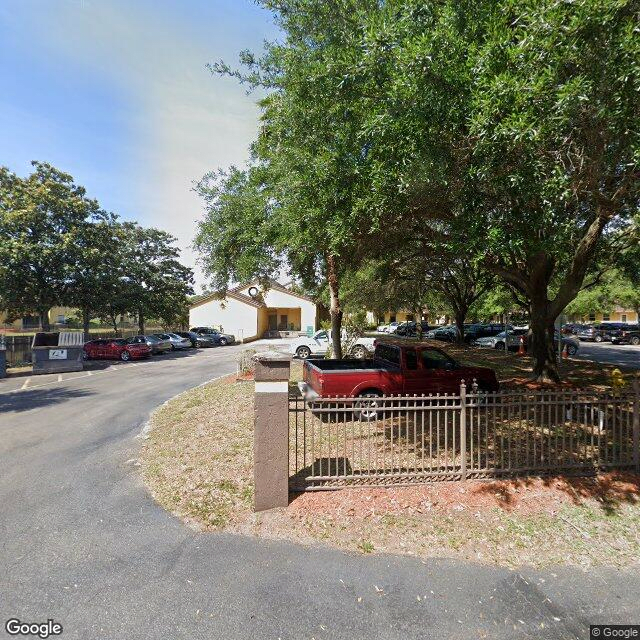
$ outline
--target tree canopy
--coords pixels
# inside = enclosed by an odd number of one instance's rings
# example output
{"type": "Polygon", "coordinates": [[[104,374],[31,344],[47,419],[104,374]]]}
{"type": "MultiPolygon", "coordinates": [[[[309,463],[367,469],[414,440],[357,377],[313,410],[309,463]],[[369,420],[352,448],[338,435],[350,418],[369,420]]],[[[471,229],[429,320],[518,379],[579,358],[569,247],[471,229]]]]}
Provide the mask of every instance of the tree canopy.
{"type": "Polygon", "coordinates": [[[288,267],[296,275],[326,279],[332,292],[333,317],[340,322],[339,280],[375,261],[387,261],[387,268],[413,251],[412,245],[419,241],[425,263],[429,256],[454,256],[468,265],[451,280],[459,284],[463,275],[492,273],[529,309],[535,378],[546,381],[559,379],[553,342],[553,322],[568,304],[622,254],[631,257],[628,231],[639,199],[640,115],[640,40],[636,34],[640,15],[637,0],[438,0],[334,0],[263,0],[261,4],[273,11],[284,36],[280,42],[267,44],[264,56],[242,53],[243,70],[235,70],[221,62],[212,69],[268,90],[262,102],[263,124],[249,167],[218,191],[198,239],[205,261],[219,277],[217,285],[246,270],[250,259],[254,274],[288,267]],[[225,224],[233,209],[246,224],[234,239],[225,224]],[[227,217],[217,209],[226,201],[227,217]]]}
{"type": "Polygon", "coordinates": [[[128,313],[136,316],[143,332],[145,318],[158,319],[169,325],[183,322],[188,296],[192,291],[193,273],[181,264],[174,238],[160,230],[143,228],[133,222],[121,222],[116,216],[101,209],[97,201],[88,197],[84,188],[76,184],[71,176],[46,163],[33,161],[34,172],[23,178],[0,166],[0,308],[15,316],[38,313],[43,329],[48,329],[48,313],[51,307],[60,305],[79,308],[86,333],[92,318],[110,318],[114,324],[116,316],[128,313]]]}

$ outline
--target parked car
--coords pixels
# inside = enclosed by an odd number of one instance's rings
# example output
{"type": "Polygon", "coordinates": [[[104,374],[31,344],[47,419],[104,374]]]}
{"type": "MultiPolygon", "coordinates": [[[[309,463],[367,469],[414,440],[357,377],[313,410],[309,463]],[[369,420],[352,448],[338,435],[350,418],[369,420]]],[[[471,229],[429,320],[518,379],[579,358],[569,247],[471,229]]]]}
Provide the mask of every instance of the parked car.
{"type": "Polygon", "coordinates": [[[628,325],[626,329],[621,329],[612,333],[611,338],[612,344],[630,344],[636,346],[640,345],[640,325],[628,325]]]}
{"type": "Polygon", "coordinates": [[[198,334],[191,331],[176,331],[176,335],[182,338],[186,338],[190,342],[192,347],[194,348],[198,346],[197,341],[198,343],[198,334]]]}
{"type": "Polygon", "coordinates": [[[169,340],[160,339],[153,335],[139,335],[126,339],[127,344],[146,344],[150,349],[152,355],[162,354],[172,350],[171,344],[169,340]]]}
{"type": "Polygon", "coordinates": [[[504,330],[496,335],[480,337],[471,342],[476,346],[486,348],[493,348],[497,350],[505,350],[505,341],[509,350],[518,350],[520,343],[520,338],[527,335],[529,329],[517,329],[513,328],[505,332],[504,330]]]}
{"type": "Polygon", "coordinates": [[[389,333],[393,333],[400,323],[395,321],[388,324],[383,324],[378,326],[377,329],[378,332],[389,333]]]}
{"type": "Polygon", "coordinates": [[[181,336],[175,333],[164,333],[160,334],[153,334],[153,336],[161,340],[170,340],[172,350],[180,350],[192,348],[192,344],[190,339],[181,336]]]}
{"type": "MultiPolygon", "coordinates": [[[[396,327],[395,334],[406,337],[413,337],[417,336],[417,328],[418,326],[416,321],[409,321],[402,324],[396,327]]],[[[430,329],[428,322],[422,320],[422,335],[424,336],[430,329]]]]}
{"type": "Polygon", "coordinates": [[[575,334],[580,340],[587,341],[593,341],[597,342],[610,341],[613,333],[627,328],[628,327],[627,323],[611,322],[585,326],[576,330],[575,334]]]}
{"type": "Polygon", "coordinates": [[[447,325],[441,326],[428,331],[425,335],[426,338],[431,339],[439,340],[449,342],[455,342],[457,339],[458,331],[456,325],[447,325]]]}
{"type": "Polygon", "coordinates": [[[219,346],[226,346],[235,343],[235,335],[223,333],[215,329],[208,327],[196,327],[189,330],[193,333],[197,334],[202,342],[201,346],[205,346],[203,338],[209,342],[219,346]]]}
{"type": "MultiPolygon", "coordinates": [[[[299,385],[302,395],[309,399],[332,396],[372,398],[397,394],[403,395],[424,394],[458,393],[463,379],[469,383],[476,379],[479,390],[489,392],[497,391],[499,387],[495,372],[490,368],[464,366],[439,349],[423,344],[408,343],[402,344],[377,340],[373,359],[363,361],[341,360],[306,360],[303,369],[303,381],[299,385]]],[[[375,416],[375,400],[370,400],[367,406],[375,416]]]]}
{"type": "MultiPolygon", "coordinates": [[[[492,337],[505,332],[505,324],[501,323],[473,323],[475,324],[465,325],[464,336],[464,341],[469,344],[479,339],[487,337],[492,337]]],[[[513,327],[510,325],[506,325],[507,331],[512,331],[513,327]]]]}
{"type": "Polygon", "coordinates": [[[147,358],[151,355],[151,349],[146,343],[136,344],[130,344],[126,339],[98,339],[87,342],[83,348],[83,357],[88,360],[91,359],[119,359],[125,362],[129,360],[147,358]]]}
{"type": "MultiPolygon", "coordinates": [[[[318,330],[312,337],[304,336],[297,339],[292,342],[290,348],[291,353],[296,357],[303,359],[307,359],[311,357],[324,357],[330,345],[330,336],[328,331],[324,330],[318,330]]],[[[347,355],[357,359],[366,359],[368,355],[373,353],[375,346],[375,338],[361,337],[355,341],[347,355]]]]}
{"type": "MultiPolygon", "coordinates": [[[[514,351],[519,349],[521,338],[526,351],[528,347],[528,340],[529,328],[514,328],[508,335],[508,349],[514,351]]],[[[566,348],[568,356],[573,356],[578,352],[580,345],[579,340],[574,336],[566,335],[562,335],[556,330],[554,336],[554,348],[558,350],[558,341],[561,336],[562,349],[566,348]]],[[[504,332],[493,337],[487,337],[476,340],[473,344],[480,347],[485,347],[494,348],[498,350],[505,350],[505,333],[504,332]]]]}
{"type": "Polygon", "coordinates": [[[589,325],[582,323],[567,323],[562,326],[561,330],[563,334],[571,335],[577,335],[579,331],[587,329],[589,325]]]}

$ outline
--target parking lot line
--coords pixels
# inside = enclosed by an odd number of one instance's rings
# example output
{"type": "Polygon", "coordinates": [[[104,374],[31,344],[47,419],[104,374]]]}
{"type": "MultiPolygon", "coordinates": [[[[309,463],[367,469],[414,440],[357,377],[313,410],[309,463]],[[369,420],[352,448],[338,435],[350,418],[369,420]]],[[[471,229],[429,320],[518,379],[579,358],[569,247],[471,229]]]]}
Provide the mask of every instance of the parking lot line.
{"type": "Polygon", "coordinates": [[[59,374],[58,377],[58,382],[62,382],[63,379],[62,374],[59,374]]]}
{"type": "Polygon", "coordinates": [[[26,389],[28,386],[30,382],[31,378],[27,378],[23,384],[21,388],[22,389],[26,389]]]}

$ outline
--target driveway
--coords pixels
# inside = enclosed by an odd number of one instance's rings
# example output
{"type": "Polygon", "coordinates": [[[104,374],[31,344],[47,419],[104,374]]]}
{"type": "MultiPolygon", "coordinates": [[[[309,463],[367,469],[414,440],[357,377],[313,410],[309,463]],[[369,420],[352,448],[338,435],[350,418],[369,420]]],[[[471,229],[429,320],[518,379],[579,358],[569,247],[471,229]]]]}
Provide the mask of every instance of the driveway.
{"type": "Polygon", "coordinates": [[[605,364],[617,365],[622,367],[626,367],[640,369],[640,346],[626,345],[614,345],[609,342],[596,343],[594,342],[581,342],[579,351],[574,357],[578,359],[590,360],[605,364]]]}
{"type": "Polygon", "coordinates": [[[3,622],[12,617],[31,622],[53,619],[64,626],[62,638],[93,639],[176,639],[297,638],[403,639],[416,638],[588,638],[588,623],[637,621],[637,596],[640,586],[638,571],[560,569],[515,571],[450,560],[419,561],[408,557],[352,555],[320,547],[306,547],[239,536],[197,533],[160,509],[147,495],[135,463],[141,441],[137,438],[152,409],[179,392],[235,370],[235,359],[241,346],[178,355],[133,366],[115,367],[107,372],[10,392],[0,384],[0,616],[3,622]]]}

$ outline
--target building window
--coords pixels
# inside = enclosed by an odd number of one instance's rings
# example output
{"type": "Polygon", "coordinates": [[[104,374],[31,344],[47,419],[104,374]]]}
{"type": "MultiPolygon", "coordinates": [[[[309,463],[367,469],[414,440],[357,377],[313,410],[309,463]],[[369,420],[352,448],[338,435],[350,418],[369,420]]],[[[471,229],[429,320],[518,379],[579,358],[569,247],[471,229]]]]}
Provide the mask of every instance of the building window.
{"type": "Polygon", "coordinates": [[[596,320],[596,316],[595,313],[590,313],[589,316],[589,321],[594,322],[596,320]]]}
{"type": "Polygon", "coordinates": [[[406,314],[406,320],[407,322],[411,322],[414,321],[414,314],[406,314]]]}
{"type": "Polygon", "coordinates": [[[625,314],[621,314],[621,322],[627,323],[627,315],[625,314]]]}
{"type": "Polygon", "coordinates": [[[66,320],[66,319],[65,315],[61,314],[60,313],[57,317],[57,323],[62,324],[64,324],[66,320]]]}
{"type": "Polygon", "coordinates": [[[610,321],[610,314],[608,313],[604,313],[603,316],[603,321],[610,321]]]}
{"type": "Polygon", "coordinates": [[[391,323],[396,322],[396,316],[395,314],[391,314],[389,318],[389,322],[391,323]]]}

